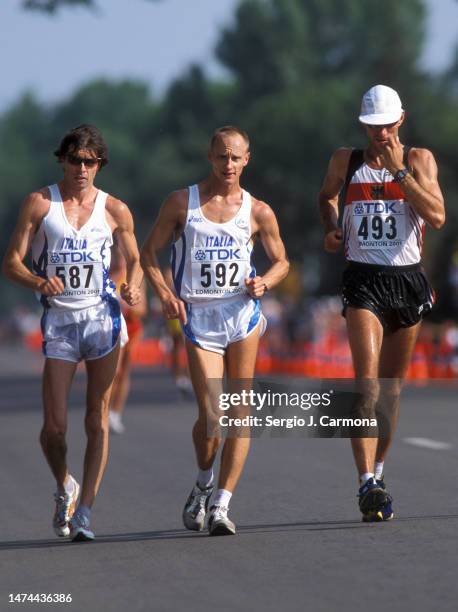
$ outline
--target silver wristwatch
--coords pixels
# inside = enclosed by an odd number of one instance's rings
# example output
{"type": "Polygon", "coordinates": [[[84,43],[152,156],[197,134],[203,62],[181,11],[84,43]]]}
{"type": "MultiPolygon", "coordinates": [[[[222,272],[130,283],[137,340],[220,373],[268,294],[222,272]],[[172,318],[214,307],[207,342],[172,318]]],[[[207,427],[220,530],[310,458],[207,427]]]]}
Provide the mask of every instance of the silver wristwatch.
{"type": "Polygon", "coordinates": [[[399,183],[403,182],[405,180],[406,176],[410,174],[410,171],[406,168],[402,168],[395,173],[393,178],[394,182],[399,183]]]}

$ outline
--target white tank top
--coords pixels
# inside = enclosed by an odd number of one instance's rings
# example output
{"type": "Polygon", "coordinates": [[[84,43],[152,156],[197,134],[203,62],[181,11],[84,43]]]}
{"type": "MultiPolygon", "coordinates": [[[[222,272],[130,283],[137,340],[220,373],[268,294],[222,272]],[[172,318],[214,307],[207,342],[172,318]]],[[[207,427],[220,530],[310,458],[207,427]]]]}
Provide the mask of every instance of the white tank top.
{"type": "Polygon", "coordinates": [[[345,254],[347,260],[378,265],[401,266],[414,264],[420,262],[424,236],[425,222],[408,202],[400,184],[393,181],[393,177],[387,169],[372,169],[364,162],[355,172],[347,188],[343,218],[345,254]]]}
{"type": "Polygon", "coordinates": [[[246,293],[245,279],[257,273],[251,263],[252,246],[251,233],[251,195],[243,189],[242,204],[236,215],[226,223],[217,223],[206,219],[200,207],[200,199],[198,185],[189,186],[189,195],[186,225],[180,238],[173,244],[171,260],[172,272],[177,295],[186,302],[192,303],[227,298],[246,293]]]}
{"type": "Polygon", "coordinates": [[[60,296],[46,297],[36,293],[43,306],[68,310],[76,310],[96,305],[109,296],[115,295],[115,286],[108,277],[111,257],[112,233],[106,220],[105,209],[107,194],[100,190],[97,194],[93,210],[88,220],[80,230],[75,229],[67,219],[58,185],[54,184],[48,187],[51,199],[50,207],[39,228],[32,242],[32,262],[33,272],[43,278],[59,276],[64,284],[65,290],[60,296]]]}

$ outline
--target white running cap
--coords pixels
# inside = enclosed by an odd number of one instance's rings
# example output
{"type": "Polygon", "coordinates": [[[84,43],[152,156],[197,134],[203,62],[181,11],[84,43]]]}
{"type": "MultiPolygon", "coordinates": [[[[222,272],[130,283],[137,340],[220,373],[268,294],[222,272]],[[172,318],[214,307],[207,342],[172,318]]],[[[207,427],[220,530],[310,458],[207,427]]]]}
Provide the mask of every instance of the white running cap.
{"type": "Polygon", "coordinates": [[[362,98],[361,111],[359,119],[363,124],[378,125],[386,125],[397,122],[400,118],[403,112],[402,104],[398,93],[393,89],[384,85],[376,85],[367,91],[362,98]]]}

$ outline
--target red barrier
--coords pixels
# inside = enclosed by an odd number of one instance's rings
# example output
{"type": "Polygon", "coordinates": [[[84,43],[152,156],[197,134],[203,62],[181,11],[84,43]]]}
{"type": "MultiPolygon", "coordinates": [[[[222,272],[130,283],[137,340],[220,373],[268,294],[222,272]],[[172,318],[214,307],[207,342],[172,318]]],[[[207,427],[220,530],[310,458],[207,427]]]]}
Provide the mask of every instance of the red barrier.
{"type": "MultiPolygon", "coordinates": [[[[353,378],[354,372],[348,342],[340,336],[329,334],[318,342],[304,342],[281,352],[270,350],[268,343],[263,339],[260,345],[256,368],[258,374],[266,375],[270,374],[314,378],[353,378]]],[[[458,374],[456,365],[457,357],[453,348],[443,337],[440,342],[421,340],[417,342],[407,374],[408,380],[420,380],[430,378],[456,378],[458,374]]],[[[132,349],[132,363],[138,365],[156,367],[162,366],[170,367],[170,355],[165,342],[155,338],[147,338],[136,342],[132,349]]],[[[42,341],[40,330],[25,336],[25,345],[32,350],[41,350],[42,341]]],[[[180,361],[185,363],[186,358],[184,349],[180,356],[180,361]]]]}

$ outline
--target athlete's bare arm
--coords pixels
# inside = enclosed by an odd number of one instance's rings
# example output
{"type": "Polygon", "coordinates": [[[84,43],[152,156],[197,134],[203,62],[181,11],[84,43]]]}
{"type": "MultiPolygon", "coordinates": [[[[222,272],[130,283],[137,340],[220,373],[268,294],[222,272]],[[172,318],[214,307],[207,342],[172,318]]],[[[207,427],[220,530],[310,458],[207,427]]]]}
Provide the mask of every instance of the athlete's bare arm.
{"type": "Polygon", "coordinates": [[[278,223],[275,215],[271,208],[264,202],[252,198],[252,225],[253,233],[258,233],[266,253],[272,263],[272,265],[262,277],[258,276],[252,278],[246,279],[245,283],[249,294],[253,297],[257,298],[261,297],[267,290],[272,288],[287,276],[289,268],[289,263],[284,245],[280,235],[278,223]]]}
{"type": "Polygon", "coordinates": [[[325,230],[324,247],[327,252],[334,253],[339,251],[342,247],[342,232],[338,225],[338,201],[340,192],[344,184],[350,156],[352,150],[348,148],[340,148],[334,152],[330,160],[325,178],[319,195],[320,218],[325,230]]]}
{"type": "MultiPolygon", "coordinates": [[[[433,155],[429,150],[420,148],[412,148],[409,154],[409,161],[413,174],[409,174],[402,182],[401,186],[406,198],[425,222],[435,229],[440,229],[445,221],[444,199],[438,181],[438,174],[437,165],[433,155]]],[[[383,147],[381,157],[385,166],[393,175],[399,170],[404,169],[403,156],[403,148],[397,136],[389,135],[388,144],[383,147]]]]}
{"type": "Polygon", "coordinates": [[[141,299],[141,291],[140,287],[143,277],[138,248],[134,232],[134,225],[132,215],[125,203],[109,195],[106,204],[106,210],[109,216],[108,220],[112,228],[113,233],[126,262],[126,283],[122,284],[120,290],[121,296],[129,306],[133,306],[139,303],[141,299]]]}
{"type": "Polygon", "coordinates": [[[186,324],[186,313],[183,301],[178,298],[168,286],[161,271],[157,257],[157,253],[174,239],[179,237],[185,226],[188,202],[188,190],[180,190],[169,195],[160,209],[159,214],[141,250],[141,264],[148,280],[161,301],[164,316],[169,319],[179,318],[186,324]]]}
{"type": "Polygon", "coordinates": [[[2,272],[9,279],[21,285],[39,292],[46,296],[55,296],[63,292],[64,286],[61,279],[56,276],[46,279],[41,278],[28,269],[23,261],[29,251],[32,240],[42,221],[49,211],[50,203],[48,189],[31,193],[25,200],[21,208],[18,220],[2,263],[2,272]]]}

